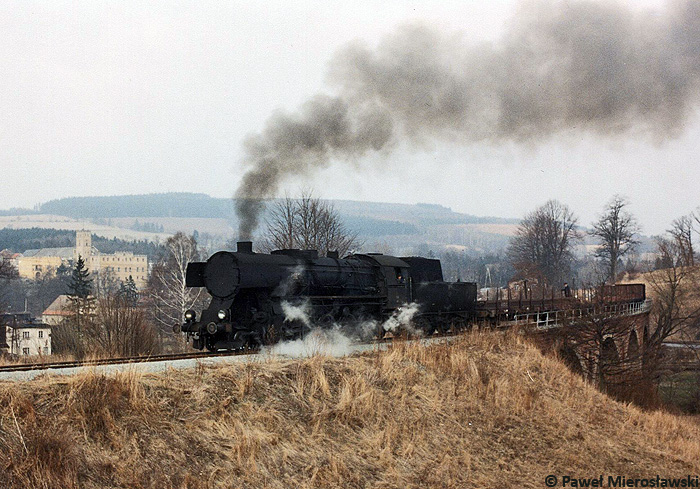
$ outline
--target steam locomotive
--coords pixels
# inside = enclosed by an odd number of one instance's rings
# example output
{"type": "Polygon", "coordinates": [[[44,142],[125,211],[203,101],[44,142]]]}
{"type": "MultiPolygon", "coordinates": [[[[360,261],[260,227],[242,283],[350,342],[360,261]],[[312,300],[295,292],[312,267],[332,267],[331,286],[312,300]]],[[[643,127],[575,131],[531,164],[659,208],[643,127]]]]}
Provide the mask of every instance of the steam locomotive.
{"type": "Polygon", "coordinates": [[[312,325],[327,327],[337,324],[349,326],[360,324],[375,324],[380,329],[382,322],[408,304],[417,304],[418,312],[414,317],[415,324],[429,334],[456,324],[465,324],[476,314],[477,284],[467,282],[444,282],[440,260],[418,257],[396,257],[377,253],[353,254],[341,259],[337,253],[330,252],[323,258],[314,250],[285,249],[266,254],[253,252],[252,241],[238,242],[236,252],[222,251],[215,253],[205,262],[188,263],[185,283],[189,287],[205,287],[212,298],[207,308],[201,311],[187,310],[183,324],[174,326],[175,333],[183,332],[192,339],[194,348],[211,350],[244,348],[300,337],[312,325]],[[303,307],[309,319],[286,313],[290,307],[303,307]]]}

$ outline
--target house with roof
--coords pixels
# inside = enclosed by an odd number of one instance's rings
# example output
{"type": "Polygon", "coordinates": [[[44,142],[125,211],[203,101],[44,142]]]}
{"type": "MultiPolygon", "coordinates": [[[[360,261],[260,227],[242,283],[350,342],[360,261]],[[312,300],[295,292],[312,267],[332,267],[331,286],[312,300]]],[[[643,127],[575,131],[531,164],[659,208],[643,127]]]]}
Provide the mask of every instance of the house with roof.
{"type": "Polygon", "coordinates": [[[21,254],[12,251],[8,249],[3,249],[5,250],[0,251],[0,260],[9,263],[13,268],[18,269],[18,261],[21,254]]]}
{"type": "Polygon", "coordinates": [[[70,308],[70,300],[68,295],[63,294],[58,296],[43,312],[41,318],[42,322],[50,326],[55,326],[61,324],[72,315],[70,308]]]}
{"type": "Polygon", "coordinates": [[[31,317],[30,313],[25,312],[13,314],[9,313],[4,314],[0,314],[0,353],[7,353],[13,355],[50,355],[52,350],[51,347],[51,327],[36,319],[31,317]]]}

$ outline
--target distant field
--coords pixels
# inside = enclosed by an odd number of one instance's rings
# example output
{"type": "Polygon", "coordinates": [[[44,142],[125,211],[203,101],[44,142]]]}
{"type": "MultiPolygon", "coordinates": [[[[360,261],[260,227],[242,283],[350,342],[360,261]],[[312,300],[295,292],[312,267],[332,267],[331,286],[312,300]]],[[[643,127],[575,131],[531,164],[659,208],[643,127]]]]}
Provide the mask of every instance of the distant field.
{"type": "Polygon", "coordinates": [[[160,240],[165,240],[171,234],[165,233],[154,233],[138,231],[100,224],[96,224],[88,219],[75,219],[63,216],[49,215],[21,215],[19,216],[0,216],[0,228],[20,229],[33,227],[54,229],[71,230],[89,229],[93,233],[106,238],[116,238],[130,241],[133,240],[147,240],[151,241],[160,240]]]}
{"type": "Polygon", "coordinates": [[[488,223],[483,224],[466,224],[465,228],[479,231],[487,233],[500,235],[507,236],[513,236],[518,228],[518,224],[506,224],[488,223]]]}
{"type": "Polygon", "coordinates": [[[137,221],[142,225],[147,223],[151,223],[159,226],[163,225],[163,232],[169,235],[173,234],[178,231],[189,233],[196,231],[199,233],[207,233],[215,235],[230,236],[234,234],[234,229],[231,225],[230,221],[220,218],[199,218],[165,217],[124,217],[122,218],[113,218],[109,219],[113,226],[121,228],[133,228],[137,221]]]}

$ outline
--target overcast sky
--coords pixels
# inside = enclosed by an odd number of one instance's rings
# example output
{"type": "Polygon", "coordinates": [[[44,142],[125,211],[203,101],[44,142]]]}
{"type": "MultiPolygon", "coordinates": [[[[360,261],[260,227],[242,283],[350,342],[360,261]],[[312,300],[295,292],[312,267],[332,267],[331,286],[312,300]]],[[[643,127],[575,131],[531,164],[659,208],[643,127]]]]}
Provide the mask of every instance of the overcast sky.
{"type": "MultiPolygon", "coordinates": [[[[246,135],[261,131],[270,115],[279,110],[292,112],[316,93],[334,94],[334,86],[327,83],[328,64],[336,52],[356,40],[372,48],[403,24],[420,22],[446,33],[456,33],[473,43],[496,42],[522,4],[514,1],[399,1],[308,2],[271,1],[265,2],[3,2],[0,6],[0,115],[0,157],[4,171],[0,208],[30,206],[59,197],[181,191],[202,192],[218,197],[233,197],[244,169],[242,143],[246,135]]],[[[281,188],[293,191],[307,184],[325,198],[414,203],[439,203],[468,214],[518,217],[552,197],[565,202],[587,225],[615,193],[628,196],[646,234],[661,233],[674,218],[692,211],[700,204],[700,122],[694,111],[686,125],[673,138],[657,138],[631,133],[612,138],[574,131],[526,144],[429,140],[418,146],[400,143],[392,153],[368,154],[352,165],[334,164],[312,176],[287,179],[281,188]]],[[[633,2],[634,8],[661,8],[663,1],[633,2]]]]}

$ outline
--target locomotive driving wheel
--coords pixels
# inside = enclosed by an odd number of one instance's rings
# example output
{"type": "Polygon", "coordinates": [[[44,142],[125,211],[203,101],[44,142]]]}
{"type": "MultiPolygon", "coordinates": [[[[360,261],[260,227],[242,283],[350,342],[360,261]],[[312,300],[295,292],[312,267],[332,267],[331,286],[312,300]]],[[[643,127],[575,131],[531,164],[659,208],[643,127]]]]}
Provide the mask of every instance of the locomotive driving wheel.
{"type": "Polygon", "coordinates": [[[429,336],[433,335],[437,328],[435,321],[431,318],[427,317],[422,317],[415,319],[416,325],[418,330],[422,331],[425,336],[429,336]]]}

